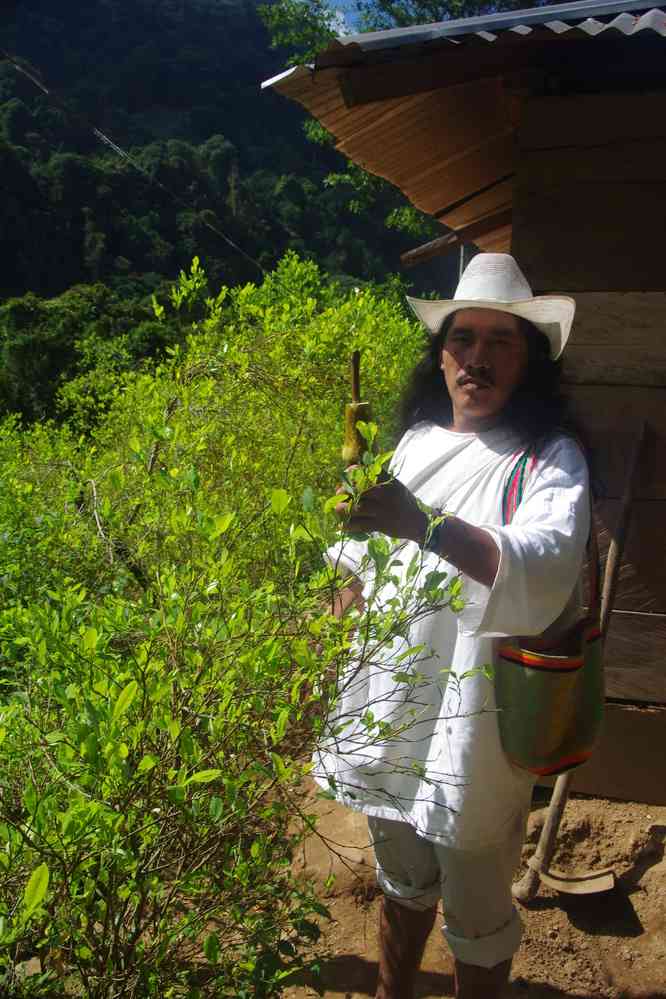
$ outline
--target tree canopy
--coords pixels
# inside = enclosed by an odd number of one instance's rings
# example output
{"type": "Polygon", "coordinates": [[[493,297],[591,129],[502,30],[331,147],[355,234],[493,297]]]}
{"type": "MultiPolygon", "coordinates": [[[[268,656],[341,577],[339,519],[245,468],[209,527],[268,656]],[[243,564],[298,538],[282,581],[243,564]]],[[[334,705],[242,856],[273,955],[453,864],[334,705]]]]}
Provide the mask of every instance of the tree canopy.
{"type": "MultiPolygon", "coordinates": [[[[58,295],[74,284],[100,281],[128,295],[152,290],[163,277],[173,279],[198,253],[214,282],[257,281],[289,248],[318,261],[330,271],[375,280],[398,267],[399,254],[414,242],[395,210],[405,205],[400,193],[384,185],[361,197],[329,142],[309,143],[302,111],[278,95],[260,91],[259,82],[283,68],[286,51],[271,51],[267,32],[253,4],[205,2],[183,4],[142,0],[95,0],[81,7],[29,0],[17,7],[15,21],[4,25],[6,45],[35,78],[43,74],[48,96],[9,62],[0,63],[0,172],[4,195],[0,209],[0,237],[5,265],[0,276],[0,296],[15,296],[29,290],[41,295],[58,295]],[[94,128],[109,136],[128,156],[102,143],[94,128]]],[[[433,222],[421,216],[410,221],[426,234],[437,229],[433,222]]]]}

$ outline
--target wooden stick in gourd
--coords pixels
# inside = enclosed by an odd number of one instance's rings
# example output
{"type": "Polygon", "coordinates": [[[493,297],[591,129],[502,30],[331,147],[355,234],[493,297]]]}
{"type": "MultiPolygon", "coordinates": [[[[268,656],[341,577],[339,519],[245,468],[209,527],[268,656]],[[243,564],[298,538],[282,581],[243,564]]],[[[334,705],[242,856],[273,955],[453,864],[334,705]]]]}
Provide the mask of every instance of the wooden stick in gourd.
{"type": "Polygon", "coordinates": [[[345,406],[345,425],[344,442],[342,450],[342,457],[346,466],[359,463],[364,452],[368,447],[367,443],[358,430],[357,425],[359,421],[369,422],[371,418],[370,403],[361,401],[360,392],[360,351],[353,351],[351,359],[352,403],[345,406]]]}

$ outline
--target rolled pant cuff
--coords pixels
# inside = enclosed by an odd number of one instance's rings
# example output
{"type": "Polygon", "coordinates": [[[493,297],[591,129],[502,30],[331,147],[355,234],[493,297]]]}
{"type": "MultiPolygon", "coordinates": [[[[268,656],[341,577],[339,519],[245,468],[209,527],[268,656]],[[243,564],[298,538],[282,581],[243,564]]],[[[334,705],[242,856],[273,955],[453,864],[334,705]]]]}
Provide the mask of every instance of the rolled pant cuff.
{"type": "Polygon", "coordinates": [[[522,923],[515,908],[511,920],[500,929],[491,934],[476,938],[468,938],[457,936],[451,932],[444,926],[443,933],[455,958],[463,963],[486,968],[490,968],[512,957],[519,947],[523,931],[522,923]]]}
{"type": "Polygon", "coordinates": [[[380,888],[386,897],[407,908],[417,911],[422,911],[437,907],[441,897],[441,886],[439,880],[429,887],[419,888],[403,884],[397,880],[388,878],[381,868],[377,867],[377,881],[380,888]]]}

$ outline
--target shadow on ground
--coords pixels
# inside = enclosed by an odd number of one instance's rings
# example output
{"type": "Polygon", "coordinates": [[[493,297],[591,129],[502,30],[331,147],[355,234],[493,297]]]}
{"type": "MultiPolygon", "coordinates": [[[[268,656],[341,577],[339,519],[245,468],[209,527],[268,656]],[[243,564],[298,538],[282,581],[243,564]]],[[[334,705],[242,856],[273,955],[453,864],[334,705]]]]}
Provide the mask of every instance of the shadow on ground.
{"type": "MultiPolygon", "coordinates": [[[[342,954],[322,963],[320,980],[304,975],[294,979],[290,984],[307,986],[323,996],[328,997],[375,996],[378,970],[377,963],[352,954],[342,954]]],[[[598,999],[598,993],[585,994],[578,990],[574,993],[535,981],[529,981],[522,977],[517,977],[512,981],[509,994],[512,999],[598,999]]],[[[452,975],[430,972],[420,972],[416,981],[415,999],[434,996],[449,997],[454,996],[454,980],[452,975]]],[[[666,999],[666,991],[650,991],[648,999],[666,999]]],[[[647,999],[644,993],[637,991],[635,999],[647,999]]],[[[633,993],[625,992],[626,999],[631,999],[633,993]]]]}
{"type": "MultiPolygon", "coordinates": [[[[300,980],[294,979],[293,984],[306,985],[326,996],[343,996],[347,995],[374,996],[377,982],[378,966],[376,961],[370,961],[354,954],[341,954],[322,963],[319,983],[310,976],[302,976],[300,980]]],[[[452,996],[454,989],[453,975],[423,971],[418,974],[415,993],[416,999],[427,996],[452,996]]]]}
{"type": "Polygon", "coordinates": [[[553,897],[536,898],[529,903],[529,909],[533,912],[557,909],[563,911],[572,925],[591,936],[600,935],[627,938],[638,937],[645,931],[626,889],[622,884],[618,884],[613,891],[579,896],[563,894],[553,897]]]}

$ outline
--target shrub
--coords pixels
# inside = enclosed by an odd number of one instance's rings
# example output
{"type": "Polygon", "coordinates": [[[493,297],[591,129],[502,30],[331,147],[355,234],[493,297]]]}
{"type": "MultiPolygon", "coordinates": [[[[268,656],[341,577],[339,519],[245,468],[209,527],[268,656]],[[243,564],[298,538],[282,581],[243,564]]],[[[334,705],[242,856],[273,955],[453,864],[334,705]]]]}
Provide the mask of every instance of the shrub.
{"type": "MultiPolygon", "coordinates": [[[[22,431],[10,419],[0,427],[0,529],[3,533],[0,626],[0,965],[5,996],[81,994],[103,996],[277,996],[317,932],[316,917],[325,913],[309,885],[296,879],[290,863],[294,848],[312,821],[300,811],[299,793],[314,741],[334,703],[338,677],[349,661],[354,617],[338,622],[327,612],[336,580],[322,563],[322,551],[336,535],[327,497],[335,483],[350,350],[365,349],[365,380],[388,443],[392,403],[414,350],[415,329],[403,316],[395,289],[342,292],[324,283],[316,267],[289,256],[261,287],[221,289],[183,347],[176,347],[156,372],[131,375],[119,384],[89,436],[49,424],[22,431]],[[23,961],[38,955],[41,972],[20,977],[23,961]]],[[[431,576],[381,614],[371,604],[366,616],[364,656],[403,631],[410,616],[443,601],[456,605],[456,585],[431,576]]],[[[373,459],[356,475],[359,490],[376,477],[387,454],[373,459]]],[[[379,575],[392,572],[388,550],[376,543],[369,552],[379,575]]]]}

